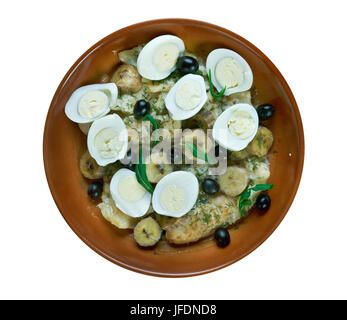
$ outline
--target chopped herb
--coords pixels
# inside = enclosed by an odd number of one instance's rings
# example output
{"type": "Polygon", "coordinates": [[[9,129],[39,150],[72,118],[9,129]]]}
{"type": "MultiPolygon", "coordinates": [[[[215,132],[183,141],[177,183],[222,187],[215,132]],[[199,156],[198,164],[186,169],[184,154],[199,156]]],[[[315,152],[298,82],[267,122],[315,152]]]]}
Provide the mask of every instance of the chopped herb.
{"type": "Polygon", "coordinates": [[[211,94],[215,99],[219,99],[219,98],[223,97],[224,94],[226,90],[226,86],[217,94],[214,93],[213,88],[212,82],[211,69],[209,69],[209,86],[211,94]]]}
{"type": "Polygon", "coordinates": [[[204,76],[203,72],[202,71],[198,69],[194,74],[202,76],[204,76]]]}
{"type": "Polygon", "coordinates": [[[209,198],[206,194],[201,192],[202,193],[199,193],[198,197],[195,204],[194,205],[192,209],[194,209],[203,205],[207,203],[209,199],[209,198]]]}
{"type": "MultiPolygon", "coordinates": [[[[154,130],[157,130],[159,127],[157,122],[151,115],[147,114],[141,119],[150,121],[154,128],[154,130]]],[[[152,146],[155,146],[158,142],[159,144],[159,139],[155,139],[157,140],[153,141],[152,146]]]]}
{"type": "Polygon", "coordinates": [[[262,135],[258,135],[256,138],[257,144],[258,142],[258,147],[261,148],[262,146],[263,140],[263,136],[262,135]]]}
{"type": "Polygon", "coordinates": [[[120,163],[117,160],[117,162],[109,164],[104,167],[104,176],[106,181],[110,181],[112,177],[121,167],[120,163]]]}
{"type": "Polygon", "coordinates": [[[183,145],[188,147],[188,148],[192,153],[194,157],[198,158],[207,162],[210,162],[210,160],[207,153],[200,151],[195,144],[186,142],[187,143],[183,143],[183,145]]]}
{"type": "Polygon", "coordinates": [[[255,186],[247,189],[241,194],[239,201],[239,210],[242,217],[245,217],[245,213],[244,208],[252,205],[252,201],[250,199],[251,191],[255,191],[254,192],[258,191],[262,191],[271,189],[275,186],[272,184],[259,184],[255,186]]]}
{"type": "Polygon", "coordinates": [[[160,80],[152,80],[152,84],[157,84],[162,83],[168,80],[169,80],[173,79],[172,80],[176,81],[182,77],[183,75],[180,71],[176,69],[176,70],[172,72],[169,76],[164,79],[160,80]]]}
{"type": "Polygon", "coordinates": [[[142,148],[140,148],[139,157],[139,162],[135,167],[135,171],[137,180],[148,192],[153,193],[154,189],[150,182],[149,181],[146,172],[146,165],[142,163],[142,148]]]}
{"type": "Polygon", "coordinates": [[[212,215],[208,213],[204,212],[203,214],[205,215],[203,216],[202,220],[205,224],[209,224],[210,220],[211,222],[212,216],[212,215]]]}

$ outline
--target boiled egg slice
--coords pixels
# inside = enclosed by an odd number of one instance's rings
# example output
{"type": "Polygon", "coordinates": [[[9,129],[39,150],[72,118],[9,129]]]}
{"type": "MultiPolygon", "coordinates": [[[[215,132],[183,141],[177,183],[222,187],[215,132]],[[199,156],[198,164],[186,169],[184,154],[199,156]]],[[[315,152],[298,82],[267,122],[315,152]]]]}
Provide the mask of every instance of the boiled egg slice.
{"type": "Polygon", "coordinates": [[[137,61],[137,65],[138,71],[142,77],[152,80],[160,80],[165,78],[169,76],[176,68],[176,64],[177,60],[181,53],[185,50],[185,46],[183,41],[179,38],[175,36],[171,35],[163,35],[155,38],[148,42],[140,52],[137,61]]]}
{"type": "Polygon", "coordinates": [[[94,121],[89,130],[87,138],[87,142],[88,150],[90,154],[100,166],[104,166],[110,163],[112,163],[124,157],[126,153],[128,145],[128,135],[126,127],[122,119],[116,114],[111,114],[94,121]]]}
{"type": "Polygon", "coordinates": [[[152,204],[154,211],[159,214],[171,217],[175,217],[177,218],[182,216],[191,210],[197,200],[199,189],[199,184],[195,175],[189,172],[183,171],[176,171],[167,175],[160,180],[156,186],[153,193],[152,204]]]}
{"type": "Polygon", "coordinates": [[[209,54],[206,61],[206,65],[207,71],[211,70],[211,80],[216,89],[220,92],[222,90],[226,87],[225,95],[230,95],[234,93],[248,90],[251,88],[253,81],[253,76],[252,71],[246,60],[237,53],[229,49],[220,48],[212,51],[209,54]]]}
{"type": "Polygon", "coordinates": [[[110,111],[110,107],[114,105],[116,101],[118,95],[118,91],[117,86],[113,83],[107,83],[105,84],[99,84],[87,85],[79,88],[75,90],[67,102],[65,106],[65,113],[68,118],[74,122],[79,123],[89,123],[95,120],[100,118],[106,114],[110,111]]]}
{"type": "Polygon", "coordinates": [[[113,199],[117,207],[124,213],[130,216],[135,218],[140,217],[146,214],[149,208],[151,201],[151,194],[143,188],[141,184],[138,183],[135,172],[128,169],[119,169],[113,176],[110,183],[110,192],[113,199]]]}
{"type": "Polygon", "coordinates": [[[212,133],[213,137],[218,143],[220,145],[228,150],[237,151],[244,149],[255,136],[259,125],[259,119],[255,108],[248,104],[239,103],[227,108],[217,119],[214,124],[212,133]]]}
{"type": "Polygon", "coordinates": [[[206,92],[205,82],[203,77],[199,75],[188,74],[182,77],[170,90],[165,99],[165,104],[167,109],[168,109],[173,120],[184,120],[189,118],[193,116],[199,112],[206,102],[208,98],[206,92]]]}

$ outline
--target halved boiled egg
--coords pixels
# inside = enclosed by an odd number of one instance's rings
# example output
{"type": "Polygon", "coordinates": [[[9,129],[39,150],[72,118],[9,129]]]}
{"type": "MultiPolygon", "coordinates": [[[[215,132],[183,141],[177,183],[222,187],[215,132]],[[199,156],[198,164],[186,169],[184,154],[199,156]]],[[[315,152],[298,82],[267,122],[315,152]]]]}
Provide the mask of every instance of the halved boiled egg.
{"type": "Polygon", "coordinates": [[[248,90],[251,88],[253,81],[253,76],[252,71],[246,60],[237,53],[229,49],[219,48],[221,49],[216,49],[210,52],[207,58],[206,65],[207,71],[211,70],[211,81],[218,91],[222,90],[226,87],[225,95],[230,95],[234,93],[248,90]]]}
{"type": "Polygon", "coordinates": [[[179,218],[191,210],[197,200],[199,189],[199,184],[195,175],[189,172],[183,171],[175,171],[162,178],[155,187],[152,200],[152,205],[155,212],[162,215],[179,218]]]}
{"type": "Polygon", "coordinates": [[[240,103],[227,108],[217,119],[214,124],[212,133],[213,137],[218,143],[218,144],[227,149],[234,151],[239,151],[245,148],[255,136],[258,130],[259,120],[256,110],[252,105],[240,103]]]}
{"type": "Polygon", "coordinates": [[[140,52],[137,61],[137,65],[138,71],[142,77],[152,80],[160,80],[165,78],[171,74],[175,69],[177,60],[180,54],[185,50],[185,46],[183,41],[179,38],[175,36],[171,35],[163,35],[155,38],[148,42],[140,52]]]}
{"type": "Polygon", "coordinates": [[[87,138],[87,144],[89,153],[96,161],[100,166],[104,166],[110,163],[112,163],[124,157],[126,153],[128,145],[128,135],[126,127],[122,119],[116,114],[111,114],[94,121],[89,130],[87,138]]]}
{"type": "Polygon", "coordinates": [[[165,104],[167,109],[168,109],[173,120],[184,120],[189,118],[193,116],[199,112],[206,102],[208,98],[207,99],[206,89],[205,85],[204,78],[199,75],[189,74],[182,77],[170,90],[165,99],[165,104]]]}
{"type": "Polygon", "coordinates": [[[68,118],[74,122],[79,123],[89,123],[105,115],[110,111],[110,107],[114,105],[116,101],[118,95],[118,91],[117,86],[113,83],[107,83],[105,84],[99,84],[87,85],[79,88],[75,90],[67,102],[65,106],[65,113],[68,118]]]}
{"type": "Polygon", "coordinates": [[[113,199],[117,207],[124,213],[130,216],[135,218],[140,217],[146,214],[149,208],[151,201],[151,194],[142,187],[137,181],[135,172],[128,169],[119,169],[113,176],[110,183],[110,192],[113,199]]]}

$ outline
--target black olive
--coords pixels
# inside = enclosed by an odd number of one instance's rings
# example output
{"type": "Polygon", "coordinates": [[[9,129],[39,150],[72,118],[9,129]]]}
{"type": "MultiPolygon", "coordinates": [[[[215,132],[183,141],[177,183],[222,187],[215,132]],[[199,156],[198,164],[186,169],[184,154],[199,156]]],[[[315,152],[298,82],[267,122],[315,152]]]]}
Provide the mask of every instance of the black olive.
{"type": "Polygon", "coordinates": [[[90,184],[89,183],[88,190],[88,195],[93,199],[98,199],[101,195],[103,191],[103,184],[100,182],[94,182],[90,184]]]}
{"type": "Polygon", "coordinates": [[[219,185],[215,180],[208,178],[206,178],[202,183],[202,188],[205,193],[208,194],[212,195],[218,192],[219,190],[219,185]]]}
{"type": "Polygon", "coordinates": [[[135,169],[135,164],[133,164],[131,160],[132,160],[132,156],[131,149],[126,153],[126,155],[122,160],[121,162],[124,167],[134,171],[135,169]]]}
{"type": "Polygon", "coordinates": [[[223,248],[229,245],[230,241],[230,236],[228,230],[225,228],[219,227],[221,228],[216,229],[215,234],[214,232],[214,237],[217,242],[217,244],[218,246],[223,248]]]}
{"type": "Polygon", "coordinates": [[[217,145],[215,147],[215,157],[218,157],[220,152],[220,147],[221,146],[217,145]]]}
{"type": "Polygon", "coordinates": [[[275,112],[275,107],[272,105],[268,104],[264,104],[259,106],[258,105],[257,110],[258,116],[260,121],[266,120],[273,116],[275,112]]]}
{"type": "Polygon", "coordinates": [[[259,195],[256,200],[256,207],[261,210],[263,211],[267,211],[269,208],[271,204],[271,200],[267,193],[263,193],[259,195]]]}
{"type": "Polygon", "coordinates": [[[134,113],[137,118],[140,118],[144,116],[148,113],[150,109],[150,105],[146,100],[142,99],[136,102],[134,108],[134,113]]]}
{"type": "Polygon", "coordinates": [[[175,164],[175,162],[178,164],[180,164],[182,160],[182,154],[178,151],[180,150],[175,149],[175,147],[172,147],[170,153],[171,164],[175,164]]]}
{"type": "Polygon", "coordinates": [[[199,69],[199,65],[198,61],[194,58],[189,56],[183,56],[178,58],[176,66],[179,71],[184,74],[194,73],[199,69]]]}

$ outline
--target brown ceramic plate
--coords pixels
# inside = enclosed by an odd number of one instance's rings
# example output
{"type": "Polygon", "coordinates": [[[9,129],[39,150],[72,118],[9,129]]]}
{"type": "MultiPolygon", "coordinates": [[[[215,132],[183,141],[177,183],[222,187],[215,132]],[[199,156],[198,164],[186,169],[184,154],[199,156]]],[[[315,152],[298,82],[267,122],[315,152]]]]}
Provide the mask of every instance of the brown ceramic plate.
{"type": "Polygon", "coordinates": [[[251,43],[230,31],[204,22],[184,19],[163,19],[136,24],[118,31],[101,40],[80,57],[67,73],[56,91],[47,116],[43,144],[44,165],[49,186],[57,206],[70,227],[85,243],[102,256],[119,265],[132,270],[152,275],[174,277],[195,275],[213,271],[231,264],[250,253],[269,237],[285,216],[294,198],[300,181],[304,158],[304,138],[302,124],[298,108],[292,93],[282,75],[266,56],[251,43]],[[183,39],[187,49],[205,56],[213,49],[223,47],[233,49],[246,59],[254,73],[254,85],[258,92],[256,104],[270,103],[276,106],[276,115],[265,124],[272,130],[275,138],[270,157],[271,169],[270,182],[276,186],[271,192],[272,204],[270,210],[262,217],[255,212],[237,226],[230,230],[231,242],[227,248],[219,249],[212,240],[205,240],[190,246],[174,248],[159,244],[155,250],[141,250],[133,240],[129,231],[117,229],[103,219],[98,209],[87,197],[87,182],[79,172],[79,158],[86,148],[86,138],[80,131],[77,125],[69,120],[64,113],[65,103],[75,89],[83,85],[100,82],[100,78],[114,69],[118,62],[113,52],[131,48],[162,34],[173,34],[183,39]]]}

